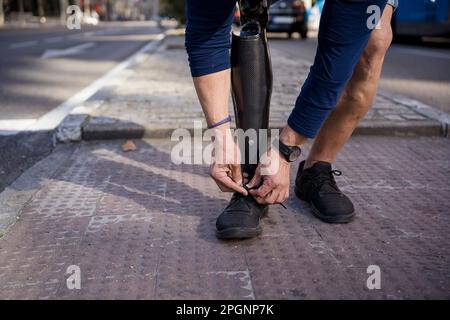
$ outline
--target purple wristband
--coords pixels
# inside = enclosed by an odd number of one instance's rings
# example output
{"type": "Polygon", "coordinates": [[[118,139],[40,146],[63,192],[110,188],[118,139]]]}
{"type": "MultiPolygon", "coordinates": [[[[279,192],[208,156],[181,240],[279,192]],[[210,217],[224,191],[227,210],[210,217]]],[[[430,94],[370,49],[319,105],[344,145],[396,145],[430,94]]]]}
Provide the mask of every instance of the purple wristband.
{"type": "Polygon", "coordinates": [[[229,122],[231,122],[231,115],[228,115],[228,117],[214,124],[210,125],[206,128],[211,129],[212,129],[229,122]]]}

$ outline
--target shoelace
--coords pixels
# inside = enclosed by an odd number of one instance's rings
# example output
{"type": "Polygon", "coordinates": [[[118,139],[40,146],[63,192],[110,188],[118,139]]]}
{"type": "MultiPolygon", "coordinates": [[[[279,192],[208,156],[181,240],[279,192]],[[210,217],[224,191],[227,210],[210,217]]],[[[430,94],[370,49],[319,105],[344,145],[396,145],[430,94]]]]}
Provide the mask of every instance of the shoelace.
{"type": "Polygon", "coordinates": [[[332,170],[328,171],[324,171],[320,172],[313,177],[313,179],[317,179],[317,182],[314,183],[318,191],[321,189],[324,183],[329,182],[338,193],[339,191],[334,176],[341,176],[342,172],[338,170],[332,170]]]}
{"type": "MultiPolygon", "coordinates": [[[[250,190],[254,190],[259,188],[261,186],[256,186],[252,188],[248,188],[245,184],[244,187],[249,193],[250,190]]],[[[287,207],[282,203],[277,203],[280,205],[285,209],[287,209],[287,207]]]]}

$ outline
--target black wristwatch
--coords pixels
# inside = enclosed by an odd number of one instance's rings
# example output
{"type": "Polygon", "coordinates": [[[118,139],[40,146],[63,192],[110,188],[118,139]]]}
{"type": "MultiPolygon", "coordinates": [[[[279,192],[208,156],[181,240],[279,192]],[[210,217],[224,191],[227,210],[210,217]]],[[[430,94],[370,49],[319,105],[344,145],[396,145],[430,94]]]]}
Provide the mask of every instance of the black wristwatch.
{"type": "Polygon", "coordinates": [[[284,144],[278,139],[277,139],[272,142],[274,147],[278,149],[279,153],[283,155],[288,162],[293,162],[297,160],[300,157],[301,153],[301,148],[297,146],[288,146],[284,144]]]}

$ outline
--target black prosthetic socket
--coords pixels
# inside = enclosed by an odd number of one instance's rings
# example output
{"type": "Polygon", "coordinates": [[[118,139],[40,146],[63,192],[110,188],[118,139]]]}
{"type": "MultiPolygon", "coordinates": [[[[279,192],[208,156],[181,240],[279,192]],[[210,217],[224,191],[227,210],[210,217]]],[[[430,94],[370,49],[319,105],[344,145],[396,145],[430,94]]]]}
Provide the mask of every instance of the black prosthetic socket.
{"type": "Polygon", "coordinates": [[[244,32],[245,32],[247,23],[253,23],[257,22],[260,25],[261,29],[265,29],[267,25],[268,19],[268,9],[272,1],[270,0],[239,0],[239,6],[241,15],[241,25],[244,32]]]}
{"type": "MultiPolygon", "coordinates": [[[[263,1],[249,0],[243,0],[239,2],[241,10],[241,30],[240,35],[233,34],[231,56],[231,69],[233,101],[237,127],[245,131],[249,129],[255,129],[258,134],[260,129],[268,129],[270,101],[273,81],[271,64],[265,28],[267,21],[268,0],[263,1]]],[[[249,151],[254,144],[259,147],[261,141],[246,141],[245,142],[245,163],[242,169],[252,178],[257,165],[250,163],[249,151]]]]}

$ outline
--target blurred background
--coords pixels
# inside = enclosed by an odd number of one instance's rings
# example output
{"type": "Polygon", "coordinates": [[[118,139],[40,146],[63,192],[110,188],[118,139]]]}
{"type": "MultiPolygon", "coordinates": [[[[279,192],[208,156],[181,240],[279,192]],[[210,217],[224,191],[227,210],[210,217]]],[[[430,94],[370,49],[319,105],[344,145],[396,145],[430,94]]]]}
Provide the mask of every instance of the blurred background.
{"type": "MultiPolygon", "coordinates": [[[[66,8],[70,5],[78,5],[84,13],[85,23],[92,23],[96,20],[105,21],[119,21],[161,19],[161,17],[170,17],[184,23],[184,0],[0,0],[0,25],[18,26],[29,26],[34,23],[49,24],[60,19],[61,23],[65,24],[66,12],[61,8],[66,8]]],[[[449,13],[449,0],[408,0],[401,1],[401,5],[396,13],[393,23],[394,31],[397,36],[421,37],[426,36],[449,36],[450,32],[449,13]]],[[[297,10],[305,10],[306,17],[310,29],[317,29],[323,5],[325,0],[283,0],[273,5],[276,11],[284,10],[281,15],[288,15],[297,10]]]]}
{"type": "Polygon", "coordinates": [[[159,16],[161,8],[167,13],[182,14],[183,1],[155,0],[1,0],[0,3],[0,24],[18,25],[18,24],[23,26],[27,24],[38,23],[44,24],[54,22],[60,18],[61,22],[65,24],[66,13],[64,9],[71,5],[77,5],[82,9],[85,19],[85,23],[93,23],[89,17],[100,20],[105,21],[147,20],[151,18],[155,19],[159,16]]]}

